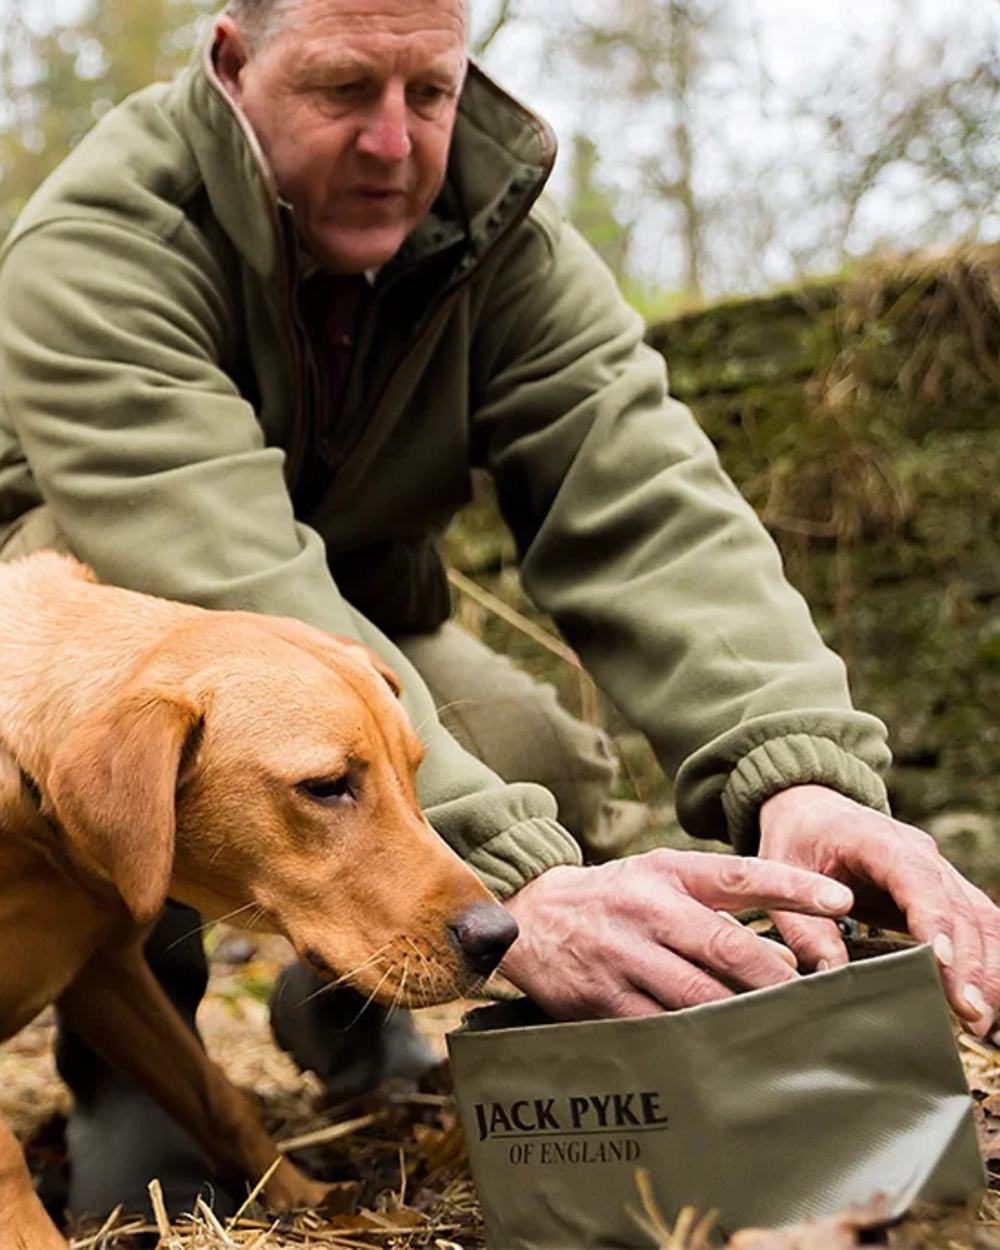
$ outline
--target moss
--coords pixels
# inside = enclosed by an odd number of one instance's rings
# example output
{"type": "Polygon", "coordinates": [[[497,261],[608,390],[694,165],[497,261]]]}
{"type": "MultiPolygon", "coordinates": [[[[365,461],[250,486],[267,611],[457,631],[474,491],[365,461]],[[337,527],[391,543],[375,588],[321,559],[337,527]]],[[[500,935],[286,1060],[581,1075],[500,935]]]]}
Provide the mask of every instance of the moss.
{"type": "MultiPolygon", "coordinates": [[[[888,721],[897,761],[889,781],[898,810],[905,818],[931,826],[956,806],[1000,831],[1000,261],[1000,247],[992,246],[889,266],[861,266],[846,278],[688,313],[650,329],[649,342],[667,357],[673,392],[688,402],[719,450],[722,462],[777,538],[790,579],[806,594],[824,636],[848,661],[855,701],[888,721]]],[[[462,568],[490,569],[494,588],[530,612],[516,588],[512,548],[487,497],[452,532],[449,551],[462,568]]],[[[555,681],[572,707],[576,678],[522,637],[480,614],[480,625],[491,644],[510,650],[540,675],[555,681]]],[[[670,798],[648,753],[608,711],[633,782],[625,785],[660,805],[670,798]]],[[[948,851],[974,858],[985,845],[1000,852],[1000,838],[984,838],[981,827],[974,839],[951,838],[948,851]]],[[[971,864],[975,876],[1000,884],[1000,853],[994,863],[971,864]]]]}

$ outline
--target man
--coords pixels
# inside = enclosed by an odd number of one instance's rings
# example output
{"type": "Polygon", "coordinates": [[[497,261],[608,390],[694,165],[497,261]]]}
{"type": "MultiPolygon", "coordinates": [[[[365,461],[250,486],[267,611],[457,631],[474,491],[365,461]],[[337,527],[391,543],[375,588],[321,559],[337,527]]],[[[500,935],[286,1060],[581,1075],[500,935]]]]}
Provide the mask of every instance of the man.
{"type": "MultiPolygon", "coordinates": [[[[850,910],[892,918],[935,946],[952,1006],[981,1034],[1000,1000],[1000,914],[941,858],[929,837],[888,817],[881,773],[888,760],[882,725],[851,708],[841,663],[823,648],[764,531],[725,478],[688,412],[666,397],[663,369],[603,268],[542,193],[555,151],[547,128],[466,62],[463,0],[234,0],[181,81],[144,92],[108,115],[29,204],[0,260],[0,557],[63,542],[109,581],[201,604],[287,614],[371,641],[402,674],[408,709],[430,749],[419,782],[430,820],[508,903],[522,930],[504,968],[517,984],[558,1015],[637,1014],[710,1000],[798,976],[791,955],[725,921],[715,909],[768,905],[802,968],[833,966],[846,958],[833,918],[850,910]],[[407,652],[440,691],[466,665],[464,698],[491,705],[487,659],[445,626],[449,597],[434,537],[466,496],[470,465],[489,469],[520,546],[524,583],[675,775],[678,812],[691,833],[727,837],[754,859],[656,853],[583,868],[547,791],[507,771],[506,785],[446,734],[407,652]]],[[[131,1154],[162,1173],[163,1137],[144,1129],[133,1097],[75,1056],[84,1107],[107,1131],[105,1173],[123,1160],[110,1138],[131,1136],[131,1154]]],[[[536,730],[520,730],[541,762],[552,727],[534,704],[536,730]]],[[[200,991],[200,971],[175,995],[190,1014],[200,991]]],[[[76,1206],[99,1205],[100,1179],[78,1188],[76,1206]]],[[[517,693],[493,721],[516,718],[532,700],[517,693]]]]}

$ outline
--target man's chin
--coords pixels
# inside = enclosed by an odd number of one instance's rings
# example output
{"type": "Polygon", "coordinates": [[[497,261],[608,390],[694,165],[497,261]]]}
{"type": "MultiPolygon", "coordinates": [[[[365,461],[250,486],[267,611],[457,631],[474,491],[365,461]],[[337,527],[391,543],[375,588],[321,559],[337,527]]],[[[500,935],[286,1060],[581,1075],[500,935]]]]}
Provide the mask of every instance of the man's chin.
{"type": "Polygon", "coordinates": [[[404,243],[409,231],[405,229],[352,232],[346,235],[342,232],[332,235],[321,235],[307,238],[305,242],[310,255],[321,265],[335,272],[346,274],[359,274],[380,268],[392,260],[404,243]]]}

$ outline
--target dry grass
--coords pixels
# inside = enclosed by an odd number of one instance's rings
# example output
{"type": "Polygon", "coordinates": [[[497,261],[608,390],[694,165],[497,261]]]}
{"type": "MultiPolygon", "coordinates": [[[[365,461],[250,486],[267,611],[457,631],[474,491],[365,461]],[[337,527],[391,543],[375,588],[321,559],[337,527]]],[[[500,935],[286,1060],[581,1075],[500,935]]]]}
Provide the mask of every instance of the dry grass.
{"type": "MultiPolygon", "coordinates": [[[[247,964],[214,962],[212,984],[198,1020],[209,1050],[237,1083],[253,1091],[278,1142],[293,1142],[304,1165],[336,1183],[329,1210],[270,1220],[249,1194],[245,1209],[234,1219],[222,1221],[205,1205],[171,1224],[161,1206],[153,1224],[117,1212],[103,1224],[74,1228],[73,1250],[120,1250],[147,1245],[166,1250],[298,1250],[302,1247],[337,1247],[343,1250],[481,1250],[484,1245],[479,1208],[468,1171],[463,1143],[443,1065],[420,1092],[389,1087],[367,1098],[325,1108],[316,1080],[300,1074],[271,1041],[264,998],[267,987],[289,951],[279,939],[262,939],[247,964]]],[[[56,1076],[51,1056],[53,1021],[47,1015],[0,1049],[0,1110],[31,1147],[32,1164],[59,1164],[59,1132],[38,1135],[43,1126],[68,1111],[68,1097],[56,1076]]],[[[1000,1193],[989,1193],[976,1216],[923,1212],[880,1236],[892,1250],[1000,1250],[1000,1193]]],[[[976,1102],[981,1142],[989,1167],[1000,1173],[1000,1052],[963,1035],[959,1044],[976,1102]]],[[[846,1250],[857,1245],[870,1215],[854,1213],[830,1224],[773,1231],[744,1230],[731,1241],[731,1250],[846,1250]]],[[[636,1218],[658,1250],[706,1250],[711,1243],[712,1214],[686,1209],[672,1226],[657,1209],[650,1184],[638,1176],[636,1218]]],[[[418,1012],[420,1024],[444,1058],[444,1033],[459,1021],[463,1005],[418,1012]]]]}
{"type": "MultiPolygon", "coordinates": [[[[254,940],[255,954],[246,964],[214,960],[211,987],[199,1014],[199,1024],[209,1052],[236,1083],[252,1091],[277,1142],[296,1147],[298,1161],[336,1183],[329,1210],[270,1220],[252,1198],[238,1218],[221,1222],[206,1205],[171,1224],[164,1213],[152,1224],[118,1211],[101,1226],[87,1224],[72,1230],[74,1250],[108,1250],[156,1243],[164,1250],[220,1250],[233,1247],[284,1250],[306,1246],[391,1250],[476,1250],[483,1245],[480,1216],[444,1067],[432,1075],[424,1093],[387,1087],[372,1097],[324,1107],[320,1084],[309,1074],[303,1075],[273,1043],[267,1021],[266,993],[279,967],[291,957],[282,939],[254,940]]],[[[71,1105],[52,1060],[54,1018],[50,1012],[0,1048],[0,1111],[28,1146],[32,1166],[59,1167],[62,1149],[59,1122],[71,1105]]],[[[457,1024],[463,1010],[462,1004],[417,1012],[421,1029],[445,1059],[444,1033],[457,1024]]]]}

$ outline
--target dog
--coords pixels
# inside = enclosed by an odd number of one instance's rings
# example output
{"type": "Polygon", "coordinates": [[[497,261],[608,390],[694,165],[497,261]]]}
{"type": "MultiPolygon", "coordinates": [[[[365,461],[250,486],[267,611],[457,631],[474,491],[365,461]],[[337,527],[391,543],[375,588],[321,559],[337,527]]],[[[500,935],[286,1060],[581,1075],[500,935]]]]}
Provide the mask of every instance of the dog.
{"type": "MultiPolygon", "coordinates": [[[[100,584],[88,568],[69,557],[46,551],[0,568],[0,1042],[12,1036],[49,1004],[102,1056],[141,1085],[199,1142],[220,1175],[256,1181],[280,1158],[251,1104],[208,1059],[144,964],[142,942],[169,897],[214,917],[285,935],[309,966],[384,1003],[423,1006],[468,994],[492,971],[516,936],[516,924],[475,875],[432,829],[419,808],[413,781],[423,750],[399,703],[399,681],[368,648],[289,619],[202,609],[100,584]]],[[[0,1250],[65,1250],[65,1242],[36,1197],[21,1148],[0,1118],[0,1250]]],[[[275,1210],[320,1205],[328,1189],[281,1158],[265,1187],[264,1199],[275,1210]]]]}

